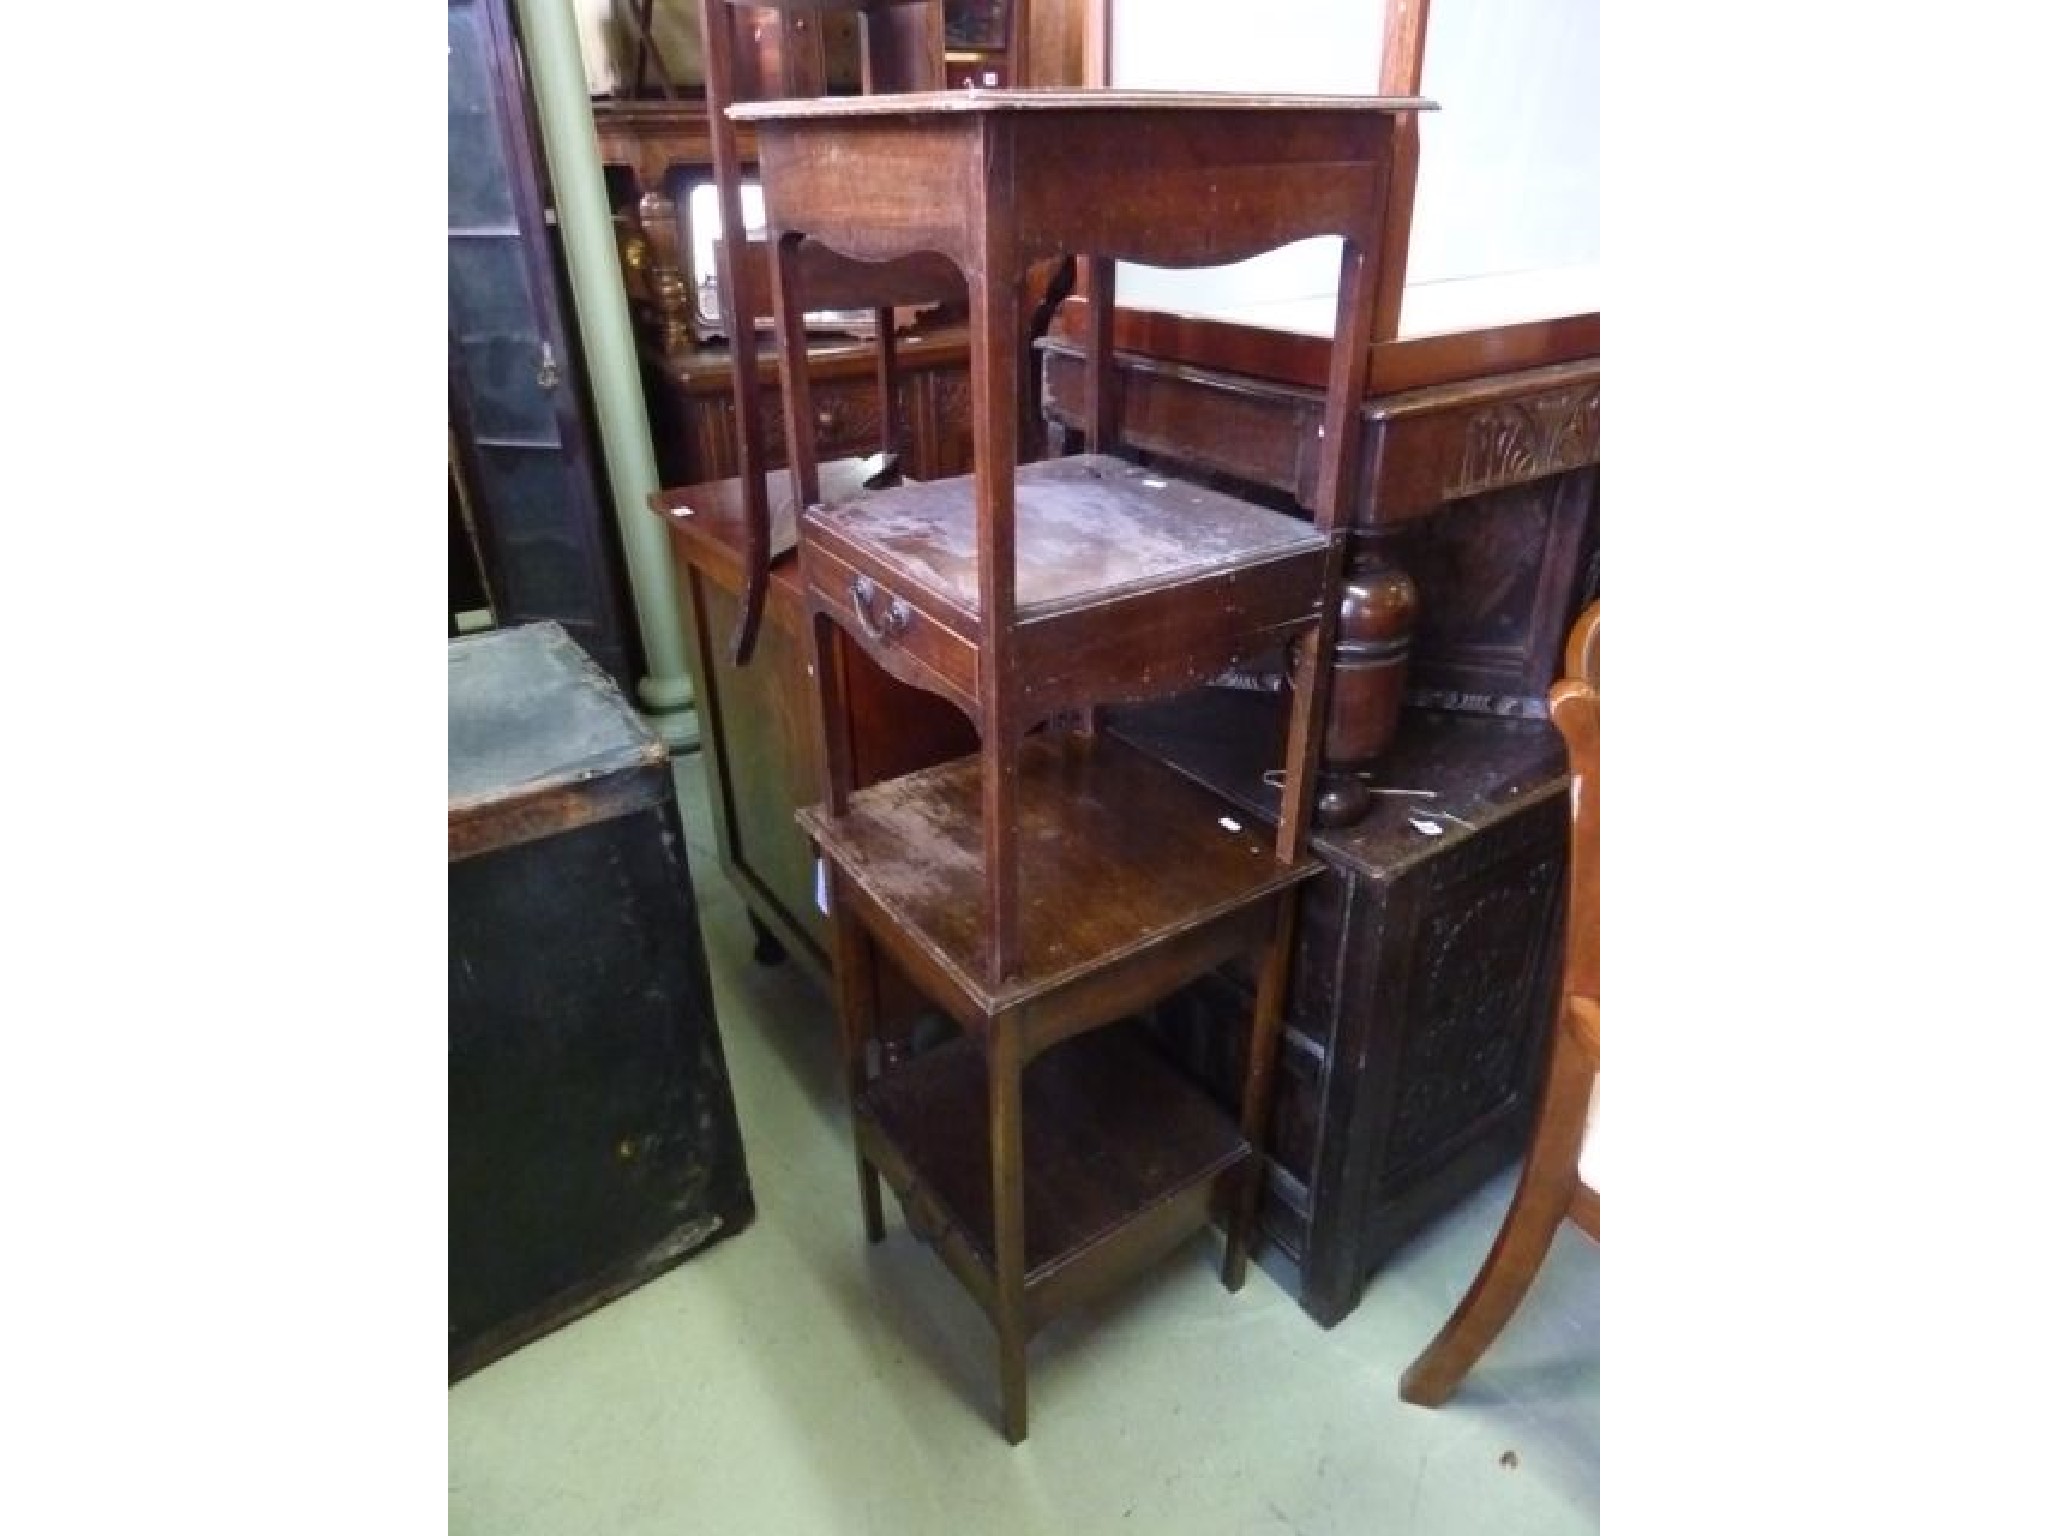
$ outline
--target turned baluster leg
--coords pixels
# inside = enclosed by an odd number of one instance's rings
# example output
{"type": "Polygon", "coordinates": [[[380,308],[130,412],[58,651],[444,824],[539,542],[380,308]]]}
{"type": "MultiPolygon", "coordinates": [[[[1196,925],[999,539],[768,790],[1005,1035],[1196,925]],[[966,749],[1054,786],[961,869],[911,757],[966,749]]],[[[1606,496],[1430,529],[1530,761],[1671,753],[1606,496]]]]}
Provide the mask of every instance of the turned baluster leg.
{"type": "Polygon", "coordinates": [[[1380,541],[1353,534],[1353,552],[1341,590],[1321,758],[1316,787],[1316,824],[1338,828],[1358,822],[1370,804],[1371,790],[1363,771],[1390,743],[1397,729],[1419,599],[1413,580],[1376,546],[1380,541]]]}

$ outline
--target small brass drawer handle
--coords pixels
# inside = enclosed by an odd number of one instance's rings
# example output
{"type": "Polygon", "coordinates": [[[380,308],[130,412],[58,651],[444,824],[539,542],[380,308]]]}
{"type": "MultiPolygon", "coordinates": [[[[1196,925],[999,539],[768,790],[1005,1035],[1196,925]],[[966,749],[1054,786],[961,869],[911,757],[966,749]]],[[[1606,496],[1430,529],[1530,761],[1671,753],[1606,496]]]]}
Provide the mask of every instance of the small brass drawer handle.
{"type": "Polygon", "coordinates": [[[851,586],[852,606],[861,628],[870,639],[879,643],[889,643],[906,632],[912,619],[912,610],[901,598],[890,597],[878,620],[873,611],[878,595],[884,595],[871,578],[863,574],[854,576],[851,586]]]}

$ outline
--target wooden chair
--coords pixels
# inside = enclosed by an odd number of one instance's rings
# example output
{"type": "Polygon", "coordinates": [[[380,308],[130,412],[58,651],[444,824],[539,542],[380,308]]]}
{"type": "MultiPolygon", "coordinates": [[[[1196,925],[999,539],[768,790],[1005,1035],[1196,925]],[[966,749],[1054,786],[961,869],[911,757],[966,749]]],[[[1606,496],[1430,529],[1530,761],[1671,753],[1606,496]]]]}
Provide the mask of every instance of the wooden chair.
{"type": "Polygon", "coordinates": [[[1599,1242],[1599,1200],[1592,1154],[1592,1124],[1597,1112],[1600,1055],[1599,1024],[1600,771],[1599,766],[1599,605],[1596,600],[1576,622],[1566,645],[1565,674],[1549,691],[1551,717],[1565,739],[1571,774],[1570,865],[1561,997],[1549,1069],[1529,1151],[1506,1216],[1481,1269],[1454,1313],[1401,1378],[1400,1397],[1409,1402],[1434,1408],[1451,1395],[1518,1309],[1564,1220],[1570,1220],[1599,1242]]]}
{"type": "MultiPolygon", "coordinates": [[[[740,102],[823,96],[826,90],[822,18],[825,13],[858,13],[863,93],[880,94],[944,89],[944,20],[942,0],[701,0],[707,115],[720,220],[717,267],[731,351],[739,489],[746,533],[744,592],[731,647],[735,661],[744,664],[752,654],[764,611],[770,562],[793,545],[795,508],[787,473],[771,474],[756,320],[771,313],[765,242],[746,238],[741,198],[743,164],[738,136],[726,108],[740,102]]],[[[809,242],[795,254],[813,309],[873,310],[879,407],[878,455],[892,455],[903,442],[896,388],[895,307],[964,298],[964,280],[951,263],[927,254],[878,265],[852,261],[809,242]]],[[[868,456],[849,456],[819,467],[828,495],[883,483],[889,465],[868,456]]],[[[717,488],[697,487],[659,493],[663,503],[722,500],[717,488]]]]}

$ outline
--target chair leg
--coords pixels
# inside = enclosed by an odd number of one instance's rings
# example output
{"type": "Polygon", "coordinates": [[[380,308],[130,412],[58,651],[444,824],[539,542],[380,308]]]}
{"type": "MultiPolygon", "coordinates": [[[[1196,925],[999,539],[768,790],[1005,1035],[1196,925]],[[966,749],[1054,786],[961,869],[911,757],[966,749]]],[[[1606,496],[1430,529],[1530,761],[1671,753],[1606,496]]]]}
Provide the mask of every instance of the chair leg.
{"type": "MultiPolygon", "coordinates": [[[[828,874],[834,954],[834,978],[841,1035],[842,1072],[850,1111],[869,1082],[868,1047],[874,1036],[874,955],[872,942],[858,919],[847,908],[841,879],[835,869],[828,874]]],[[[877,1169],[855,1148],[864,1231],[869,1243],[880,1243],[886,1235],[877,1169]]]]}
{"type": "Polygon", "coordinates": [[[1477,1276],[1450,1318],[1402,1376],[1399,1391],[1403,1401],[1434,1408],[1446,1401],[1509,1321],[1526,1294],[1579,1188],[1577,1164],[1596,1067],[1566,1030],[1559,1029],[1553,1042],[1553,1058],[1532,1143],[1505,1219],[1477,1276]]]}
{"type": "Polygon", "coordinates": [[[1231,1205],[1222,1275],[1225,1288],[1234,1293],[1243,1287],[1265,1164],[1265,1146],[1297,907],[1298,886],[1280,896],[1272,932],[1262,959],[1242,1093],[1240,1127],[1251,1151],[1242,1168],[1231,1205]]]}
{"type": "Polygon", "coordinates": [[[1021,1443],[1026,1436],[1026,1349],[1028,1330],[1025,1313],[1025,1222],[1023,1184],[1022,1061],[1014,1030],[997,1025],[988,1065],[990,1094],[992,1194],[995,1221],[996,1321],[998,1336],[1002,1431],[1011,1445],[1021,1443]]]}
{"type": "MultiPolygon", "coordinates": [[[[832,973],[843,1079],[850,1113],[869,1080],[868,1047],[876,1032],[877,1002],[873,940],[853,912],[839,871],[828,859],[826,869],[829,924],[833,953],[832,973]]],[[[818,684],[821,738],[825,746],[824,802],[834,817],[846,814],[852,787],[850,774],[842,767],[852,759],[843,700],[841,664],[842,639],[836,626],[824,614],[814,614],[810,632],[812,670],[818,684]]],[[[855,1151],[864,1229],[870,1243],[880,1243],[885,1236],[878,1172],[872,1163],[855,1151]]]]}

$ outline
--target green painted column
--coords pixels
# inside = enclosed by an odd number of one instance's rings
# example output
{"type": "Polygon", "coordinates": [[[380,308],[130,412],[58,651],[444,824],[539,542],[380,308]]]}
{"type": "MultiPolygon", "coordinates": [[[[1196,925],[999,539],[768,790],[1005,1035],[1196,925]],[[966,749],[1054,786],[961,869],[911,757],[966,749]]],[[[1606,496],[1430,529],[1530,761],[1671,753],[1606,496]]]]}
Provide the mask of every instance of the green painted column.
{"type": "Polygon", "coordinates": [[[637,685],[642,708],[657,716],[691,708],[694,694],[685,654],[681,595],[674,577],[665,532],[647,506],[647,496],[659,486],[629,309],[626,303],[571,0],[516,0],[524,52],[551,180],[590,382],[648,673],[637,685]]]}

